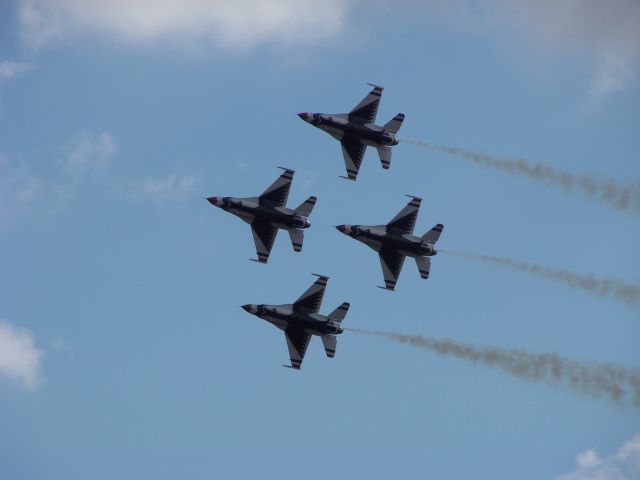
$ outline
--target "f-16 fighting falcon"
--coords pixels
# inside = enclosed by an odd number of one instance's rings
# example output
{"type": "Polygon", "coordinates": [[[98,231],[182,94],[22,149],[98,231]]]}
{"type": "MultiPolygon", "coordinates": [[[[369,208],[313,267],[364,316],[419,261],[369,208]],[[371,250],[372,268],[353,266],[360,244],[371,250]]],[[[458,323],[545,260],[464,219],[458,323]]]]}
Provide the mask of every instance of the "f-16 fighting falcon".
{"type": "Polygon", "coordinates": [[[252,231],[258,257],[257,262],[267,263],[278,229],[288,230],[294,250],[300,253],[303,243],[303,230],[311,226],[308,218],[317,200],[315,196],[310,197],[294,210],[285,207],[289,192],[294,171],[279,166],[284,172],[277,180],[258,197],[237,198],[233,197],[212,197],[206,198],[211,204],[239,217],[244,221],[250,224],[252,231]]]}
{"type": "Polygon", "coordinates": [[[355,225],[340,225],[335,227],[341,232],[367,245],[379,253],[386,287],[378,287],[390,290],[394,290],[406,256],[415,258],[421,277],[427,279],[429,275],[431,262],[429,257],[437,254],[435,244],[444,228],[442,224],[435,225],[431,230],[421,237],[413,236],[413,231],[422,198],[407,195],[412,199],[388,224],[371,226],[355,225]]]}
{"type": "Polygon", "coordinates": [[[372,146],[377,149],[383,169],[389,169],[391,160],[391,147],[398,144],[396,134],[400,128],[405,117],[403,113],[399,113],[382,127],[375,125],[376,116],[383,88],[372,84],[367,84],[373,87],[369,94],[348,114],[298,113],[299,117],[316,127],[325,131],[341,142],[344,159],[346,165],[347,177],[341,177],[355,181],[367,146],[372,146]]]}
{"type": "Polygon", "coordinates": [[[260,318],[269,322],[284,331],[289,351],[291,366],[287,365],[282,366],[299,370],[312,335],[317,335],[321,337],[327,356],[332,359],[335,354],[337,343],[336,335],[343,333],[341,323],[348,311],[350,304],[345,302],[327,316],[318,313],[321,305],[328,277],[317,275],[319,278],[292,304],[271,305],[259,304],[248,304],[241,306],[244,310],[260,318]]]}

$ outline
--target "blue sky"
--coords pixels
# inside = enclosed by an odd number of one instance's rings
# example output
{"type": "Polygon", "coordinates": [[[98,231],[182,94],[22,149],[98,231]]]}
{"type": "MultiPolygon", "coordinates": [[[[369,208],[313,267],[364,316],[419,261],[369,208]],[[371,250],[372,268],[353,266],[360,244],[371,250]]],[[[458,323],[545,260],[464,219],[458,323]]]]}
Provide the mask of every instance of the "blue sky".
{"type": "Polygon", "coordinates": [[[98,2],[3,1],[0,17],[0,474],[10,479],[150,478],[385,478],[588,479],[618,471],[633,479],[640,462],[640,412],[630,405],[577,394],[561,386],[527,382],[495,370],[380,339],[346,332],[339,338],[336,359],[327,359],[318,339],[312,339],[301,373],[279,367],[289,357],[282,333],[238,308],[244,304],[292,302],[313,280],[312,271],[330,276],[322,311],[327,313],[345,300],[352,304],[344,326],[454,339],[477,346],[492,345],[559,354],[580,360],[640,367],[640,310],[633,306],[511,270],[445,254],[434,257],[429,281],[421,280],[414,265],[407,261],[395,293],[376,289],[383,279],[375,253],[334,230],[339,223],[384,224],[406,203],[405,193],[424,197],[415,232],[444,223],[441,248],[506,257],[640,285],[639,218],[589,198],[409,144],[395,146],[391,170],[383,172],[374,151],[367,152],[357,183],[340,180],[344,168],[338,143],[295,116],[300,111],[347,112],[368,92],[367,81],[385,86],[378,117],[380,124],[402,111],[407,115],[399,137],[522,158],[574,172],[602,174],[628,184],[640,178],[638,4],[620,0],[603,12],[599,2],[398,2],[244,2],[98,2]],[[248,261],[256,255],[248,225],[206,203],[209,195],[253,196],[278,177],[277,164],[297,170],[288,202],[295,206],[311,194],[319,197],[302,253],[296,255],[281,232],[267,266],[248,261]]]}

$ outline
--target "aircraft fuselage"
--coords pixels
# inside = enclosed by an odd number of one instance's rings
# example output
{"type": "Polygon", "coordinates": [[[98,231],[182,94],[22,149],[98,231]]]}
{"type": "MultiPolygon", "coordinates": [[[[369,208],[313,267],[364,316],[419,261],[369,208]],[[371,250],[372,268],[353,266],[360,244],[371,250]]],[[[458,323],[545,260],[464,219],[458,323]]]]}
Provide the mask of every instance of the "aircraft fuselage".
{"type": "Polygon", "coordinates": [[[285,207],[280,207],[262,203],[256,198],[215,197],[212,197],[211,203],[226,211],[239,217],[243,220],[248,223],[258,220],[269,223],[277,227],[286,229],[293,228],[304,229],[310,227],[310,221],[306,217],[296,214],[295,211],[285,207]]]}
{"type": "Polygon", "coordinates": [[[437,254],[435,246],[431,243],[425,242],[419,237],[409,234],[399,234],[394,232],[390,232],[383,226],[376,227],[353,225],[348,233],[351,237],[364,243],[373,249],[379,251],[383,248],[391,248],[406,256],[414,257],[423,256],[433,256],[437,254]]]}
{"type": "Polygon", "coordinates": [[[343,333],[343,329],[339,323],[328,318],[327,316],[316,313],[307,313],[294,310],[291,304],[277,305],[252,304],[243,306],[245,310],[270,323],[282,330],[286,330],[289,325],[294,325],[303,329],[315,335],[335,335],[343,333]]]}
{"type": "Polygon", "coordinates": [[[345,114],[334,115],[330,114],[312,113],[309,123],[329,133],[337,139],[341,139],[346,136],[357,138],[365,144],[372,146],[393,146],[398,144],[398,140],[395,134],[385,130],[378,126],[373,124],[364,124],[352,122],[345,118],[345,114]]]}

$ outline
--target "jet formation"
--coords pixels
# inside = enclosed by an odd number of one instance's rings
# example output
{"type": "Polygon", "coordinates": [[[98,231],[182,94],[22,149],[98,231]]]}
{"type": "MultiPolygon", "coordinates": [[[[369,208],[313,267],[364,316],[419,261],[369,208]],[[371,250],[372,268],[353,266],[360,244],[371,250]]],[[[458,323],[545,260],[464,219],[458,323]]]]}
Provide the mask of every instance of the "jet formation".
{"type": "MultiPolygon", "coordinates": [[[[302,251],[305,229],[310,227],[309,217],[317,201],[312,195],[295,209],[289,209],[286,205],[294,173],[292,169],[278,167],[285,171],[258,197],[207,197],[208,202],[240,218],[251,226],[257,257],[256,261],[266,265],[279,228],[289,232],[294,251],[302,251]]],[[[312,335],[320,336],[328,358],[335,357],[338,335],[343,333],[342,321],[348,312],[350,303],[344,302],[327,316],[319,313],[328,277],[318,274],[318,278],[294,303],[274,305],[262,304],[248,304],[241,306],[244,310],[270,323],[284,331],[290,355],[290,365],[283,365],[299,371],[312,335]]],[[[443,224],[438,224],[421,237],[412,235],[422,198],[410,196],[411,200],[389,223],[382,225],[337,225],[338,231],[363,243],[378,252],[382,268],[386,290],[394,290],[406,257],[414,258],[422,278],[427,279],[430,273],[431,257],[438,253],[435,246],[443,230],[443,224]]],[[[397,134],[405,117],[401,112],[383,126],[376,125],[375,121],[383,88],[369,83],[374,88],[351,112],[342,114],[300,113],[300,118],[338,139],[341,143],[347,174],[346,179],[356,180],[367,146],[376,147],[383,169],[389,169],[391,160],[391,147],[398,144],[397,134]]]]}
{"type": "Polygon", "coordinates": [[[290,356],[291,365],[282,366],[299,370],[303,360],[312,335],[320,336],[327,356],[332,359],[335,355],[337,344],[337,335],[344,333],[341,324],[351,304],[344,302],[328,315],[318,314],[329,277],[313,274],[319,277],[293,304],[268,305],[264,304],[248,304],[241,306],[244,310],[272,324],[284,332],[290,356]]]}
{"type": "Polygon", "coordinates": [[[377,112],[383,88],[369,83],[373,88],[369,93],[350,113],[331,114],[302,112],[298,114],[300,118],[314,126],[328,133],[341,143],[347,174],[344,178],[355,181],[359,171],[367,146],[372,146],[377,149],[383,169],[389,169],[392,155],[391,147],[398,144],[397,134],[405,117],[404,113],[399,113],[382,127],[375,124],[377,112]]]}

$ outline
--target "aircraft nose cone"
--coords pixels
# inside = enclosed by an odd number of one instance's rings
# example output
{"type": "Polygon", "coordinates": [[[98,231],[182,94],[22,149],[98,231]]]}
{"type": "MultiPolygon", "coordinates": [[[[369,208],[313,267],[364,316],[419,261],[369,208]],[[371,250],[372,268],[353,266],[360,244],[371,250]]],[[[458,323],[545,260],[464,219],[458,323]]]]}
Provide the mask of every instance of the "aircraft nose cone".
{"type": "Polygon", "coordinates": [[[212,204],[212,205],[217,206],[217,197],[213,196],[208,198],[207,197],[207,201],[212,204]]]}
{"type": "Polygon", "coordinates": [[[250,304],[246,304],[241,306],[241,308],[242,308],[246,311],[250,313],[251,313],[252,307],[252,305],[250,304]]]}
{"type": "Polygon", "coordinates": [[[344,225],[339,225],[335,227],[337,230],[343,233],[346,231],[346,226],[344,225]]]}
{"type": "Polygon", "coordinates": [[[309,113],[305,112],[302,112],[297,115],[302,119],[302,120],[307,121],[309,120],[311,116],[309,113]]]}

